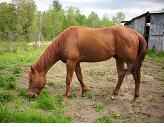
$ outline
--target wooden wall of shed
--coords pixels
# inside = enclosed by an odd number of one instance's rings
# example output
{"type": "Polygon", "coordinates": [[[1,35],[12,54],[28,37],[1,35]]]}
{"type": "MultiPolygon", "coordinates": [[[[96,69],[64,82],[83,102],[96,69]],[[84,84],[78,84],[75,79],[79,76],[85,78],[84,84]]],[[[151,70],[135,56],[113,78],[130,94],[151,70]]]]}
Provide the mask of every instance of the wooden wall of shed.
{"type": "Polygon", "coordinates": [[[140,17],[134,20],[134,29],[136,30],[143,35],[144,35],[145,27],[145,16],[141,16],[143,17],[140,17]]]}
{"type": "Polygon", "coordinates": [[[143,16],[138,18],[137,18],[128,23],[127,26],[136,30],[143,35],[144,35],[145,25],[145,16],[143,16]]]}
{"type": "Polygon", "coordinates": [[[164,51],[164,14],[152,14],[151,17],[150,34],[149,32],[149,49],[152,49],[153,48],[157,50],[158,51],[164,51]]]}

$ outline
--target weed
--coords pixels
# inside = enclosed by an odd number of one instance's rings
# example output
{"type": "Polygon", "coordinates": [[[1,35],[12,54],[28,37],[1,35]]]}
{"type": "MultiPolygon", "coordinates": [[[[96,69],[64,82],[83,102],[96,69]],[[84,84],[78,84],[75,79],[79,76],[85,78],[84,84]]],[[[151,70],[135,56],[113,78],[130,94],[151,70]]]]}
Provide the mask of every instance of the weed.
{"type": "Polygon", "coordinates": [[[99,104],[96,104],[96,112],[100,112],[104,110],[104,108],[102,104],[101,103],[97,103],[99,104]]]}

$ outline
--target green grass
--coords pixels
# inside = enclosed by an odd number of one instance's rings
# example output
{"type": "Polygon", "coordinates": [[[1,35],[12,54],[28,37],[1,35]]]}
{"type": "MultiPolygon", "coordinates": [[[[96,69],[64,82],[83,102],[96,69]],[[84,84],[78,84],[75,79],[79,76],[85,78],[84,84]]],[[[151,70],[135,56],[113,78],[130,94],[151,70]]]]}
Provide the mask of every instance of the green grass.
{"type": "Polygon", "coordinates": [[[0,85],[1,89],[2,87],[6,89],[15,89],[16,87],[16,78],[12,75],[11,75],[4,74],[0,75],[0,85]]]}
{"type": "Polygon", "coordinates": [[[0,105],[0,122],[5,122],[12,123],[10,122],[25,123],[52,123],[56,122],[61,123],[70,122],[71,120],[71,118],[69,117],[67,117],[63,115],[58,114],[58,115],[51,113],[46,113],[46,114],[42,112],[34,110],[28,109],[30,110],[22,111],[18,111],[7,108],[6,106],[0,105]]]}
{"type": "Polygon", "coordinates": [[[164,62],[164,52],[158,52],[152,49],[153,50],[148,50],[147,55],[148,58],[152,58],[154,60],[158,62],[164,62]]]}
{"type": "Polygon", "coordinates": [[[58,96],[50,96],[46,90],[45,89],[37,99],[35,105],[36,107],[44,110],[55,110],[57,112],[63,112],[62,108],[63,106],[63,101],[62,97],[58,96]]]}
{"type": "Polygon", "coordinates": [[[51,122],[71,122],[72,120],[71,118],[64,115],[64,111],[65,109],[63,100],[63,96],[59,96],[49,95],[48,91],[45,88],[42,92],[40,96],[34,99],[30,99],[27,95],[27,90],[26,88],[22,88],[21,84],[19,84],[19,79],[22,74],[23,71],[24,73],[24,68],[29,67],[41,54],[45,47],[41,48],[35,48],[28,46],[24,43],[20,44],[16,43],[14,46],[14,43],[10,45],[6,43],[7,44],[1,44],[0,42],[0,122],[35,122],[33,123],[40,122],[46,122],[44,123],[51,122]]]}
{"type": "Polygon", "coordinates": [[[28,97],[27,92],[27,90],[25,89],[19,89],[18,92],[18,96],[27,98],[28,97]]]}

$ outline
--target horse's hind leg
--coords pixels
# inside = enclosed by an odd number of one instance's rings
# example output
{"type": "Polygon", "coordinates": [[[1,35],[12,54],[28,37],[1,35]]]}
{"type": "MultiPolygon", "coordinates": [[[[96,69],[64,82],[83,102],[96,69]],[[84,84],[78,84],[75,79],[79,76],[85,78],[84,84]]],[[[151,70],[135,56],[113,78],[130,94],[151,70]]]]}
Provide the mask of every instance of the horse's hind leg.
{"type": "Polygon", "coordinates": [[[137,97],[139,97],[140,81],[141,77],[141,74],[140,69],[139,67],[136,71],[132,72],[133,77],[135,81],[135,87],[134,100],[135,101],[137,97]]]}
{"type": "Polygon", "coordinates": [[[76,64],[76,62],[71,60],[68,60],[66,64],[67,71],[66,82],[66,91],[65,96],[67,97],[71,95],[71,85],[73,74],[75,70],[76,64]]]}
{"type": "Polygon", "coordinates": [[[118,79],[117,84],[113,92],[113,94],[112,98],[117,95],[118,95],[118,93],[124,78],[127,71],[128,70],[124,69],[124,62],[122,60],[116,59],[116,64],[118,76],[118,79]]]}
{"type": "Polygon", "coordinates": [[[86,85],[84,84],[83,79],[82,73],[81,70],[80,63],[77,63],[75,70],[76,74],[77,77],[80,83],[82,90],[82,96],[84,96],[84,94],[88,89],[86,85]]]}

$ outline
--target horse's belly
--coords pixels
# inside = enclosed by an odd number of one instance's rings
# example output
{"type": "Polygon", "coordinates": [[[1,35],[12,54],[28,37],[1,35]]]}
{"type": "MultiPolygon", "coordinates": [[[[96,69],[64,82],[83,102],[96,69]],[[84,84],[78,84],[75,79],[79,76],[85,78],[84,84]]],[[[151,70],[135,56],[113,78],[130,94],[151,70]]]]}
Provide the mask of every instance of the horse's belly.
{"type": "Polygon", "coordinates": [[[108,53],[102,53],[96,52],[98,53],[90,53],[82,55],[80,55],[80,61],[83,62],[95,62],[104,61],[112,57],[112,54],[108,53]]]}

